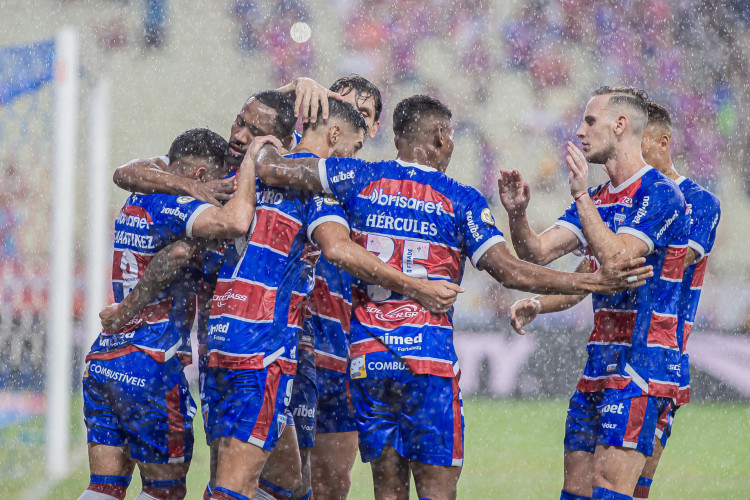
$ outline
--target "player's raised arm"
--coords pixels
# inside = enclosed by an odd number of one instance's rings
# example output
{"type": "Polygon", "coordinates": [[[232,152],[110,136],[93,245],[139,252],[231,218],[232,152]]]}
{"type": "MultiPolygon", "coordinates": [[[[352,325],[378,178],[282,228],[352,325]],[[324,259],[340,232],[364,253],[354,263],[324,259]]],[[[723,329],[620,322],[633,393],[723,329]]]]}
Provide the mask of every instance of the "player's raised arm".
{"type": "Polygon", "coordinates": [[[595,293],[610,294],[645,284],[645,280],[653,275],[652,266],[640,267],[646,262],[644,258],[632,259],[621,254],[617,255],[595,273],[565,273],[521,261],[512,255],[505,244],[497,243],[486,251],[478,261],[478,268],[485,270],[500,283],[509,288],[537,293],[554,294],[568,294],[595,293]]]}
{"type": "Polygon", "coordinates": [[[530,226],[526,214],[526,209],[530,200],[530,190],[528,182],[524,181],[518,170],[501,170],[501,176],[498,180],[498,188],[501,201],[508,215],[510,233],[514,249],[520,259],[537,264],[544,265],[576,249],[580,243],[575,234],[563,227],[553,226],[542,233],[537,235],[530,226]]]}
{"type": "Polygon", "coordinates": [[[99,314],[103,331],[109,332],[119,330],[125,325],[162,290],[171,284],[179,273],[190,261],[200,244],[194,240],[190,241],[180,240],[160,250],[149,263],[142,277],[128,295],[119,303],[112,304],[103,310],[99,314]]]}
{"type": "Polygon", "coordinates": [[[313,230],[313,238],[320,248],[326,260],[341,268],[350,274],[369,283],[378,285],[416,300],[433,313],[445,313],[450,309],[457,298],[458,293],[464,292],[461,287],[451,282],[442,280],[423,280],[406,275],[383,262],[363,247],[353,242],[350,238],[348,228],[336,222],[325,222],[313,230]]]}
{"type": "Polygon", "coordinates": [[[256,200],[256,179],[254,162],[250,155],[246,155],[241,165],[237,181],[238,185],[236,193],[228,202],[221,207],[211,206],[200,212],[195,219],[192,225],[191,231],[187,236],[212,239],[216,238],[221,239],[234,238],[246,235],[250,229],[255,214],[256,200]]]}
{"type": "Polygon", "coordinates": [[[259,179],[267,185],[277,187],[286,187],[316,194],[323,194],[324,191],[319,172],[319,165],[320,159],[308,157],[300,158],[290,158],[282,156],[279,152],[281,145],[274,136],[257,137],[248,149],[247,156],[252,156],[256,158],[256,170],[259,179]]]}
{"type": "Polygon", "coordinates": [[[219,206],[221,202],[228,200],[234,191],[234,179],[222,179],[205,182],[171,173],[166,171],[167,164],[164,156],[147,159],[135,159],[117,168],[113,176],[113,182],[119,187],[127,191],[148,194],[161,193],[175,195],[186,195],[191,196],[201,201],[219,206]]]}

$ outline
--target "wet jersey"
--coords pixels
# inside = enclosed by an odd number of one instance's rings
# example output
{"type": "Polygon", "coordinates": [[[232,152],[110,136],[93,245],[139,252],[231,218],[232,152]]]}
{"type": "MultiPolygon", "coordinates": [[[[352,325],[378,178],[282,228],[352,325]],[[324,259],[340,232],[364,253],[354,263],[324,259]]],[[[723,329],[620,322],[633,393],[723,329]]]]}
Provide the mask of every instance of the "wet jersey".
{"type": "MultiPolygon", "coordinates": [[[[654,275],[644,286],[612,295],[593,294],[594,326],[587,345],[588,358],[583,375],[576,388],[584,393],[608,389],[626,389],[637,395],[646,394],[659,397],[675,397],[678,391],[680,352],[677,336],[677,318],[679,294],[688,239],[689,222],[684,197],[674,182],[650,166],[646,166],[616,188],[608,182],[596,188],[589,188],[589,194],[607,227],[617,234],[628,234],[636,237],[648,245],[646,265],[652,265],[654,275]]],[[[589,255],[593,255],[586,242],[576,207],[575,201],[556,224],[572,231],[580,240],[589,255]]],[[[598,265],[592,257],[593,266],[598,265]]]]}
{"type": "MultiPolygon", "coordinates": [[[[351,288],[354,278],[349,274],[327,261],[322,256],[318,259],[315,269],[315,287],[310,298],[311,324],[314,336],[315,367],[345,373],[348,354],[348,344],[346,336],[349,331],[351,316],[351,288]]],[[[335,199],[325,196],[315,208],[316,212],[326,212],[317,218],[323,222],[328,221],[337,222],[350,229],[348,222],[341,206],[335,199]]]]}
{"type": "MultiPolygon", "coordinates": [[[[314,208],[321,199],[307,197],[301,192],[268,186],[257,180],[256,185],[257,201],[255,219],[249,236],[234,240],[227,247],[214,294],[207,338],[210,367],[234,369],[262,369],[279,358],[288,371],[292,371],[296,359],[297,337],[305,316],[305,301],[314,287],[314,263],[319,253],[308,241],[308,234],[319,224],[322,217],[314,208]]],[[[311,157],[309,153],[296,153],[289,157],[311,157]]]]}
{"type": "MultiPolygon", "coordinates": [[[[160,194],[143,195],[134,194],[129,197],[115,221],[115,227],[112,282],[115,301],[119,303],[137,284],[149,263],[162,248],[182,238],[191,237],[193,224],[198,215],[210,206],[191,197],[160,194]]],[[[199,274],[198,267],[191,265],[178,276],[169,287],[163,290],[122,329],[112,333],[103,333],[97,338],[87,359],[109,359],[140,350],[160,362],[168,360],[180,350],[185,351],[189,343],[189,335],[195,315],[195,296],[199,274]]]]}
{"type": "Polygon", "coordinates": [[[690,219],[690,228],[688,244],[698,255],[696,261],[685,269],[681,287],[678,316],[677,339],[682,355],[681,359],[680,386],[677,402],[680,405],[688,403],[690,399],[690,383],[689,358],[686,352],[687,342],[693,326],[703,284],[708,257],[713,247],[716,235],[716,230],[720,217],[720,204],[717,197],[690,179],[680,177],[676,181],[686,200],[690,219]]]}
{"type": "MultiPolygon", "coordinates": [[[[330,158],[319,162],[319,174],[325,191],[333,195],[341,202],[351,227],[353,240],[373,253],[390,266],[411,276],[426,279],[438,279],[461,283],[466,256],[470,257],[474,266],[489,248],[504,241],[502,234],[496,227],[486,201],[476,189],[462,184],[430,167],[396,160],[370,163],[353,158],[330,158]]],[[[354,358],[369,353],[390,350],[398,355],[414,373],[452,377],[459,371],[452,339],[452,312],[434,315],[413,300],[371,284],[357,281],[352,293],[353,314],[350,333],[350,357],[354,358]]]]}

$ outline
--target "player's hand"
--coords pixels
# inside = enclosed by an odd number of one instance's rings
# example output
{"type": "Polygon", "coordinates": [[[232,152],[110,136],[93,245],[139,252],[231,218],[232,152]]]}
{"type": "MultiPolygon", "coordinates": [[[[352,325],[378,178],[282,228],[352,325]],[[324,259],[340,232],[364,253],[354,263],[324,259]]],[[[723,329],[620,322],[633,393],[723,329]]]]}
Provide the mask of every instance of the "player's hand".
{"type": "Polygon", "coordinates": [[[582,151],[571,142],[567,141],[567,153],[566,160],[569,170],[569,178],[570,192],[574,199],[580,195],[588,191],[588,164],[582,151]]]}
{"type": "Polygon", "coordinates": [[[103,309],[99,314],[100,319],[101,321],[102,331],[107,332],[111,332],[116,331],[123,327],[127,323],[128,319],[124,317],[122,309],[119,303],[113,303],[103,309]]]}
{"type": "Polygon", "coordinates": [[[205,182],[197,181],[192,182],[189,195],[200,201],[217,206],[221,206],[223,202],[229,200],[236,189],[235,177],[228,179],[218,179],[205,182]]]}
{"type": "Polygon", "coordinates": [[[532,322],[538,315],[541,309],[541,305],[538,300],[529,298],[516,301],[511,307],[510,311],[509,320],[511,325],[516,332],[521,335],[525,335],[524,326],[532,322]]]}
{"type": "Polygon", "coordinates": [[[295,117],[299,117],[301,112],[303,123],[309,121],[315,124],[320,109],[323,121],[328,118],[329,110],[328,98],[334,98],[341,101],[344,98],[339,94],[324,87],[312,79],[303,77],[297,79],[295,91],[296,95],[295,106],[295,117]]]}
{"type": "Polygon", "coordinates": [[[626,255],[626,250],[620,250],[614,256],[601,266],[594,276],[598,282],[598,289],[595,293],[610,294],[617,293],[627,289],[635,288],[644,285],[647,279],[653,276],[653,266],[643,266],[646,260],[645,257],[631,258],[626,255]]]}
{"type": "Polygon", "coordinates": [[[454,283],[444,280],[427,280],[415,279],[416,285],[412,294],[412,298],[416,300],[432,313],[444,313],[450,310],[457,299],[459,293],[463,293],[465,290],[454,283]]]}
{"type": "Polygon", "coordinates": [[[268,144],[273,145],[277,150],[282,151],[283,147],[279,139],[274,136],[258,136],[260,137],[255,137],[251,143],[248,147],[246,152],[246,156],[255,161],[259,152],[261,148],[268,144]]]}
{"type": "Polygon", "coordinates": [[[523,213],[528,206],[530,199],[530,190],[529,183],[523,180],[519,170],[500,170],[501,175],[498,179],[498,187],[500,199],[506,211],[511,214],[523,213]]]}

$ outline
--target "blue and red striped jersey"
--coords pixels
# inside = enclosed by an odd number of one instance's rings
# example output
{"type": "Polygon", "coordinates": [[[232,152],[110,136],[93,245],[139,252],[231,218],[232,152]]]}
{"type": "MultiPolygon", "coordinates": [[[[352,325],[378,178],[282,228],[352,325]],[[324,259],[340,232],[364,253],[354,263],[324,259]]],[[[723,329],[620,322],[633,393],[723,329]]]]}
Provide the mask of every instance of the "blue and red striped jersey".
{"type": "Polygon", "coordinates": [[[678,314],[677,339],[682,354],[681,359],[680,386],[677,401],[678,405],[687,404],[690,399],[690,382],[689,357],[686,351],[687,342],[692,330],[695,319],[704,279],[708,257],[713,247],[716,236],[716,231],[720,218],[720,204],[717,197],[692,180],[680,177],[676,181],[686,200],[690,219],[690,228],[688,244],[698,255],[696,261],[685,269],[681,288],[678,314]]]}
{"type": "MultiPolygon", "coordinates": [[[[685,200],[675,183],[652,167],[646,166],[615,189],[610,182],[588,190],[607,228],[618,234],[627,234],[637,237],[648,245],[646,265],[653,265],[654,275],[644,286],[612,295],[593,294],[594,326],[587,345],[588,358],[583,375],[576,388],[584,393],[607,389],[621,389],[661,397],[676,397],[679,385],[680,350],[677,338],[677,323],[678,303],[688,239],[689,222],[685,200]]],[[[556,224],[572,231],[586,248],[594,268],[598,265],[585,239],[574,202],[556,224]]]]}
{"type": "MultiPolygon", "coordinates": [[[[315,285],[309,301],[311,333],[314,337],[310,343],[309,348],[314,351],[316,367],[345,373],[348,354],[348,342],[347,338],[351,317],[351,286],[354,278],[320,256],[315,266],[315,285]]],[[[324,222],[332,221],[341,224],[350,230],[346,216],[339,202],[335,198],[324,196],[313,208],[317,222],[316,226],[324,222]]]]}
{"type": "MultiPolygon", "coordinates": [[[[149,263],[162,248],[180,239],[192,236],[192,226],[197,216],[210,205],[198,201],[191,197],[160,194],[143,195],[134,193],[127,200],[115,222],[115,226],[112,283],[115,301],[119,303],[137,285],[149,263]]],[[[165,362],[189,344],[189,335],[195,315],[195,298],[199,269],[191,264],[170,286],[163,290],[124,327],[119,331],[111,333],[104,332],[97,338],[87,359],[109,359],[138,350],[143,351],[159,362],[165,362]]]]}
{"type": "MultiPolygon", "coordinates": [[[[350,158],[330,158],[319,162],[320,177],[325,191],[333,195],[340,201],[349,221],[353,240],[375,254],[384,262],[408,275],[424,279],[439,279],[460,283],[467,255],[475,265],[489,248],[504,241],[502,234],[496,227],[486,201],[476,189],[465,185],[430,167],[398,160],[369,163],[363,160],[350,158]]],[[[452,311],[444,314],[433,314],[413,300],[372,284],[356,281],[352,293],[353,314],[350,333],[350,357],[355,357],[389,349],[398,354],[415,373],[452,377],[459,371],[453,343],[452,311]]]]}
{"type": "MultiPolygon", "coordinates": [[[[314,286],[314,266],[319,252],[308,240],[310,234],[324,219],[326,212],[316,210],[318,204],[325,205],[320,197],[311,198],[298,191],[267,186],[258,180],[255,185],[257,198],[255,219],[248,237],[238,239],[228,245],[214,294],[207,338],[209,366],[233,369],[261,369],[277,359],[291,373],[296,363],[297,337],[306,315],[306,300],[314,286]]],[[[312,157],[307,153],[295,153],[289,157],[312,157]]]]}

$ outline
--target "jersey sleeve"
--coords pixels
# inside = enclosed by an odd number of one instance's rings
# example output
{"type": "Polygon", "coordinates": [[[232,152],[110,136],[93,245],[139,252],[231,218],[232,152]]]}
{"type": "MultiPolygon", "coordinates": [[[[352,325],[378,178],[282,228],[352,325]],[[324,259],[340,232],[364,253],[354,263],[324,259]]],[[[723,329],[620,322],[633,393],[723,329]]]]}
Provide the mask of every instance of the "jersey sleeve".
{"type": "Polygon", "coordinates": [[[707,191],[703,191],[695,200],[691,200],[691,226],[688,241],[688,246],[697,252],[700,258],[711,252],[716,236],[716,231],[720,218],[720,204],[718,198],[707,191]]]}
{"type": "Polygon", "coordinates": [[[309,201],[305,208],[305,217],[307,225],[307,232],[308,240],[315,243],[312,236],[315,229],[322,224],[326,222],[335,222],[340,224],[349,230],[350,228],[347,218],[340,203],[334,198],[330,196],[316,196],[309,201]]]}
{"type": "Polygon", "coordinates": [[[340,202],[345,205],[357,197],[363,185],[367,180],[368,166],[364,160],[352,158],[346,158],[332,157],[325,159],[320,159],[319,164],[319,176],[325,193],[333,196],[340,202]]]}
{"type": "Polygon", "coordinates": [[[680,231],[685,235],[684,226],[687,220],[686,212],[687,208],[684,198],[678,188],[674,185],[665,181],[657,181],[644,189],[634,201],[632,209],[628,212],[625,219],[618,228],[617,234],[629,234],[638,238],[648,245],[648,254],[652,253],[656,247],[665,247],[680,231]]]}
{"type": "Polygon", "coordinates": [[[172,235],[177,238],[192,237],[192,231],[193,225],[197,217],[205,210],[212,205],[199,201],[189,196],[176,196],[164,195],[162,200],[160,209],[154,218],[154,225],[159,234],[166,235],[172,235]]]}
{"type": "MultiPolygon", "coordinates": [[[[560,218],[556,221],[554,225],[566,228],[575,234],[575,235],[584,247],[587,243],[582,228],[575,201],[573,201],[569,207],[560,218]]],[[[593,194],[592,193],[591,189],[589,189],[589,195],[593,194]]]]}
{"type": "Polygon", "coordinates": [[[486,200],[476,189],[468,187],[460,193],[463,208],[460,212],[459,229],[466,251],[473,265],[477,268],[479,259],[495,244],[506,242],[502,233],[497,227],[486,200]]]}

